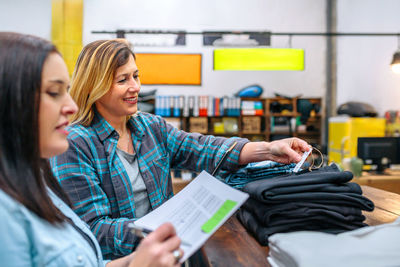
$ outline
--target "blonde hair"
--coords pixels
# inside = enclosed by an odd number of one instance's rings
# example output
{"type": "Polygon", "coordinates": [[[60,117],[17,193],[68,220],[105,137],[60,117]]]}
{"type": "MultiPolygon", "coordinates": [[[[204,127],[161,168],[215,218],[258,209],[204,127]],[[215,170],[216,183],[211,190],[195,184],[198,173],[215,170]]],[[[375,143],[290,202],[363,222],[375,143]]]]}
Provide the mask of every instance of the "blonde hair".
{"type": "Polygon", "coordinates": [[[114,78],[115,72],[119,67],[127,63],[131,54],[136,60],[136,58],[130,47],[129,41],[123,39],[114,39],[110,40],[100,40],[92,42],[84,47],[79,56],[71,79],[70,95],[76,103],[79,108],[78,113],[71,115],[71,121],[75,123],[79,123],[85,126],[89,126],[94,117],[94,103],[107,93],[111,87],[114,78]]]}

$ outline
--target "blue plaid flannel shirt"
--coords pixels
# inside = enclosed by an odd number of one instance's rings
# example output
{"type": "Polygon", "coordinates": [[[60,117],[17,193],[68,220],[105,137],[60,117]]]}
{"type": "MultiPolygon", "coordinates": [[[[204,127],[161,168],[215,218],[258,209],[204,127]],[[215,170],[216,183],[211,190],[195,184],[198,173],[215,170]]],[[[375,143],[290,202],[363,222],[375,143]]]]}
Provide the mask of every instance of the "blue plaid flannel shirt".
{"type": "MultiPolygon", "coordinates": [[[[61,155],[55,157],[50,160],[53,172],[73,203],[73,209],[90,227],[99,242],[104,259],[114,259],[130,253],[134,250],[138,243],[137,238],[129,232],[127,224],[135,220],[135,204],[130,180],[116,152],[119,135],[106,120],[97,113],[91,125],[87,127],[77,124],[70,125],[68,134],[69,149],[61,155]]],[[[198,171],[205,170],[211,173],[225,152],[234,141],[239,141],[222,167],[222,172],[233,171],[239,168],[238,164],[239,154],[247,139],[207,136],[196,133],[187,133],[177,129],[166,123],[161,117],[146,113],[139,113],[130,119],[128,125],[131,129],[133,143],[138,159],[139,168],[145,183],[152,208],[156,208],[173,196],[170,174],[170,168],[198,171]]]]}

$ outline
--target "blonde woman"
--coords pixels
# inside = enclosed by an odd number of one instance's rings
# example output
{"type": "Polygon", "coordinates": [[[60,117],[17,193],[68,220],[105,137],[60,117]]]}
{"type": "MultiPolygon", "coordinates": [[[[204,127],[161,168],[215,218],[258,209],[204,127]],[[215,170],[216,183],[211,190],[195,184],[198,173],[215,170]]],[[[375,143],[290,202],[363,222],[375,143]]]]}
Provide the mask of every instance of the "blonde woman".
{"type": "Polygon", "coordinates": [[[73,125],[68,128],[70,146],[67,152],[51,160],[53,170],[63,188],[72,200],[74,209],[81,218],[87,222],[100,243],[103,254],[106,258],[114,258],[129,254],[137,246],[137,240],[129,231],[127,225],[161,205],[173,195],[170,174],[170,168],[182,168],[197,171],[205,170],[211,173],[224,153],[233,143],[238,142],[222,167],[225,170],[233,171],[241,165],[254,161],[272,160],[284,163],[298,162],[303,152],[309,150],[308,144],[300,139],[294,138],[271,142],[250,142],[246,139],[206,136],[196,133],[187,133],[177,129],[166,123],[161,117],[137,111],[137,104],[140,87],[139,71],[135,61],[135,56],[126,40],[121,39],[95,41],[84,47],[78,59],[72,79],[70,94],[79,107],[79,111],[72,117],[73,125]]]}

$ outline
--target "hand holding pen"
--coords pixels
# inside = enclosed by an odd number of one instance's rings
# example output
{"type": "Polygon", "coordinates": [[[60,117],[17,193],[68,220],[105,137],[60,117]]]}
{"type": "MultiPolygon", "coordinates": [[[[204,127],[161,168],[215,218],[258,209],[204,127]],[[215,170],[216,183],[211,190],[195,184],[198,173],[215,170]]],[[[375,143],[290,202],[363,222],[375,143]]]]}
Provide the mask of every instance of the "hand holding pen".
{"type": "MultiPolygon", "coordinates": [[[[147,237],[147,235],[153,232],[153,231],[147,228],[139,226],[133,223],[131,223],[127,225],[130,229],[131,233],[138,237],[143,239],[143,238],[147,237]]],[[[187,242],[181,240],[181,244],[185,246],[191,246],[191,244],[187,242]]]]}

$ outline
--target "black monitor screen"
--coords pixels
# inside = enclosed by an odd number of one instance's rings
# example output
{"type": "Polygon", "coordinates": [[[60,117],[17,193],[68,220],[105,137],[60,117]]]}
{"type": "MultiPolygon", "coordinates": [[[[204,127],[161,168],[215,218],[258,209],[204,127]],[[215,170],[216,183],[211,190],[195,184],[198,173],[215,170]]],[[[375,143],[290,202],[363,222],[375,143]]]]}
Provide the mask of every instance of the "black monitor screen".
{"type": "Polygon", "coordinates": [[[367,137],[361,138],[361,136],[358,140],[358,157],[364,161],[364,164],[377,166],[377,171],[379,172],[383,171],[383,168],[387,167],[391,164],[400,164],[400,146],[400,138],[396,137],[367,137]]]}

